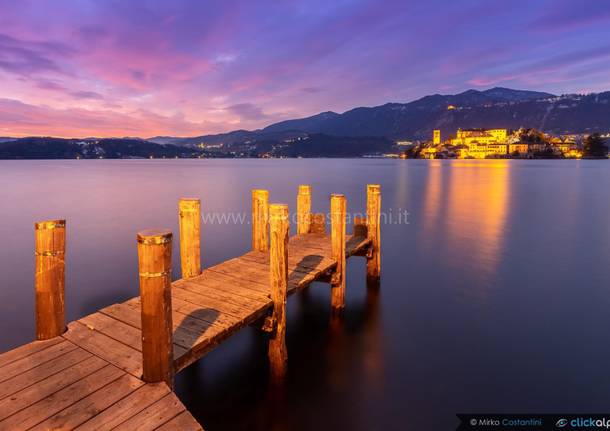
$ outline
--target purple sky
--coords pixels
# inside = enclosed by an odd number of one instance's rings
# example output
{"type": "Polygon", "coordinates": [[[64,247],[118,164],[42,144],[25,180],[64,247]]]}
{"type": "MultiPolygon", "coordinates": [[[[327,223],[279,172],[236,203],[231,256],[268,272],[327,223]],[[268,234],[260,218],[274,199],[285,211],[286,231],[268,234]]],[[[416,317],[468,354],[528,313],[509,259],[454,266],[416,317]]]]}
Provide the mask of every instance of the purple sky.
{"type": "Polygon", "coordinates": [[[311,1],[205,1],[66,0],[60,1],[0,0],[0,136],[44,135],[65,136],[151,136],[161,134],[184,136],[260,127],[279,120],[309,115],[328,110],[342,112],[353,107],[408,101],[433,93],[455,93],[470,88],[483,89],[496,86],[548,91],[556,93],[610,90],[610,0],[508,0],[389,1],[335,0],[311,1]]]}

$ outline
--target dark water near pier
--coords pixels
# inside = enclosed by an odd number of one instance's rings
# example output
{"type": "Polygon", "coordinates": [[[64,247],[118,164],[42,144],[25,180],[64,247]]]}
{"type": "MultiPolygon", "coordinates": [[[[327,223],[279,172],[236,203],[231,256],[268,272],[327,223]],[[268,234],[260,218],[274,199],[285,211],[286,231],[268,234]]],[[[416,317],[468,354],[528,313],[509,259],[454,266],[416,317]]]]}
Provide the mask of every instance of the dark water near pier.
{"type": "MultiPolygon", "coordinates": [[[[330,192],[346,193],[349,211],[364,210],[366,183],[380,183],[385,212],[409,210],[408,224],[382,225],[382,282],[380,292],[366,292],[364,262],[356,257],[348,262],[347,307],[343,322],[331,322],[328,285],[314,284],[305,294],[289,298],[288,317],[289,371],[282,389],[268,386],[265,337],[248,327],[177,377],[178,395],[208,430],[241,429],[341,430],[450,430],[456,427],[455,412],[607,412],[610,386],[610,162],[599,161],[222,160],[104,161],[0,161],[0,351],[32,340],[34,331],[33,260],[33,222],[40,219],[67,218],[68,231],[67,280],[67,315],[68,321],[138,294],[135,232],[148,227],[168,227],[177,232],[177,199],[183,196],[201,197],[204,212],[249,212],[251,188],[269,188],[272,202],[286,202],[294,209],[298,183],[312,184],[314,211],[326,211],[330,192]]],[[[202,235],[204,267],[241,254],[249,249],[249,224],[205,224],[202,235]]]]}

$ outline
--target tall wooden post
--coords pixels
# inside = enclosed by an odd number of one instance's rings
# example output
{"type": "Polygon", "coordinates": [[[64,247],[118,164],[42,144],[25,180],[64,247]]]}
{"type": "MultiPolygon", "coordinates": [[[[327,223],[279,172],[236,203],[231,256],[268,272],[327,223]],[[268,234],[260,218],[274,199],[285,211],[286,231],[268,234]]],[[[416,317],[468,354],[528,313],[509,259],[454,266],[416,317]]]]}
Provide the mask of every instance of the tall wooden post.
{"type": "Polygon", "coordinates": [[[150,383],[164,381],[172,388],[174,371],[173,361],[171,289],[172,233],[168,230],[147,230],[139,232],[137,236],[138,244],[139,273],[140,285],[143,370],[143,380],[150,383]]]}
{"type": "Polygon", "coordinates": [[[200,200],[193,198],[181,198],[179,202],[180,247],[181,267],[182,278],[190,278],[200,275],[201,271],[200,240],[200,227],[201,223],[200,206],[200,200]]]}
{"type": "Polygon", "coordinates": [[[297,200],[297,234],[306,234],[310,232],[311,214],[311,187],[308,185],[299,185],[297,200]]]}
{"type": "Polygon", "coordinates": [[[337,265],[331,279],[331,303],[333,311],[341,311],[345,306],[345,294],[346,254],[346,199],[344,195],[340,194],[332,194],[330,202],[331,232],[331,239],[332,257],[337,261],[337,265]]]}
{"type": "Polygon", "coordinates": [[[269,192],[266,190],[257,189],[252,191],[252,249],[258,251],[269,251],[269,235],[268,231],[269,227],[269,192]]]}
{"type": "Polygon", "coordinates": [[[270,285],[273,304],[273,311],[271,320],[275,325],[275,329],[271,334],[268,354],[273,378],[280,378],[284,376],[286,371],[287,351],[285,340],[286,328],[286,309],[288,274],[288,235],[289,229],[288,206],[283,204],[271,204],[270,209],[270,235],[271,239],[270,256],[270,285]]]}
{"type": "Polygon", "coordinates": [[[326,214],[322,213],[315,213],[311,214],[310,221],[309,233],[324,234],[326,233],[326,214]]]}
{"type": "Polygon", "coordinates": [[[65,220],[51,220],[35,223],[35,281],[36,303],[36,338],[41,341],[61,335],[65,329],[65,309],[64,305],[65,289],[65,247],[66,243],[65,228],[65,220]]]}
{"type": "Polygon", "coordinates": [[[381,202],[381,196],[380,185],[367,185],[367,233],[368,237],[371,241],[370,253],[367,257],[367,287],[378,287],[380,280],[380,266],[381,262],[380,239],[380,224],[381,202]]]}

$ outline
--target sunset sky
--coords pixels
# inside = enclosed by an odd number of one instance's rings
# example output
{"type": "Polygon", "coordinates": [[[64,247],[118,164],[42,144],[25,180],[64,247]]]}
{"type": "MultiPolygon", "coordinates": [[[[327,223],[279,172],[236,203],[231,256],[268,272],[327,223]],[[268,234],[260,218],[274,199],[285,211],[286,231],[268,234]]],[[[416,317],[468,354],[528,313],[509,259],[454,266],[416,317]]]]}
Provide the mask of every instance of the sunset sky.
{"type": "Polygon", "coordinates": [[[306,116],[329,110],[341,112],[357,106],[371,106],[391,102],[407,102],[428,94],[460,92],[469,88],[484,89],[496,86],[564,93],[610,90],[610,0],[486,1],[461,0],[393,1],[334,0],[312,1],[201,1],[0,0],[0,136],[48,135],[70,137],[101,136],[191,136],[241,129],[253,129],[284,119],[306,116]]]}

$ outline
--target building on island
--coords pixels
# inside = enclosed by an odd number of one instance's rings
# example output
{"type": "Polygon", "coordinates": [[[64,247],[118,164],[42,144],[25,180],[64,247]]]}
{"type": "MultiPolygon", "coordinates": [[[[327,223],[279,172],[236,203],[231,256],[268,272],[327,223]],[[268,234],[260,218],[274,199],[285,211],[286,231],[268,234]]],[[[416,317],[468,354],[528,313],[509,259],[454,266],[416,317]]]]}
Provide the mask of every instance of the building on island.
{"type": "Polygon", "coordinates": [[[478,128],[474,129],[458,129],[455,136],[447,139],[443,142],[441,138],[441,131],[437,129],[433,130],[432,140],[421,146],[419,156],[423,158],[473,158],[478,159],[515,157],[519,158],[536,157],[541,155],[559,157],[577,158],[582,156],[581,145],[578,141],[576,136],[571,135],[553,136],[534,129],[521,129],[513,131],[506,129],[489,129],[478,128]]]}
{"type": "Polygon", "coordinates": [[[504,143],[507,139],[508,135],[508,129],[458,129],[455,138],[451,139],[451,145],[470,145],[471,143],[484,144],[504,143]]]}
{"type": "Polygon", "coordinates": [[[515,142],[517,143],[512,143],[508,144],[508,153],[512,155],[516,154],[522,156],[527,154],[529,150],[529,145],[521,142],[515,142]]]}
{"type": "Polygon", "coordinates": [[[459,158],[477,158],[498,157],[505,156],[508,152],[508,146],[507,142],[508,134],[508,129],[458,129],[455,138],[450,140],[450,144],[459,148],[459,158]]]}
{"type": "Polygon", "coordinates": [[[433,131],[433,144],[436,145],[440,145],[441,141],[441,131],[437,129],[433,131]]]}

